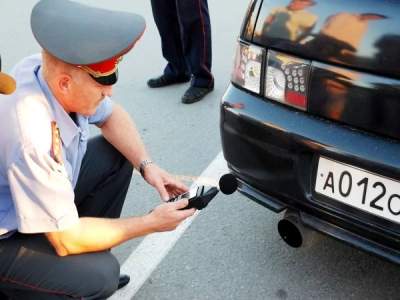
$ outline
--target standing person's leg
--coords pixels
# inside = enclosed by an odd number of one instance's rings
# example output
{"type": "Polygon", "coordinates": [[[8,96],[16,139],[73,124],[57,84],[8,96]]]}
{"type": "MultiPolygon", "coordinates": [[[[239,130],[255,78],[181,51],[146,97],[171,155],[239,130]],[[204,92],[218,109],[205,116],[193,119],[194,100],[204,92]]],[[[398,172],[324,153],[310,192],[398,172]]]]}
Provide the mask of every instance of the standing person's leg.
{"type": "Polygon", "coordinates": [[[211,26],[207,0],[177,0],[178,13],[183,31],[184,51],[190,63],[190,68],[194,78],[192,81],[192,86],[206,88],[212,88],[214,84],[213,76],[211,72],[212,58],[211,33],[211,26]]]}
{"type": "Polygon", "coordinates": [[[180,79],[187,82],[190,78],[190,71],[184,56],[183,49],[180,26],[177,13],[176,0],[151,0],[153,15],[156,24],[161,38],[163,56],[168,62],[168,63],[164,70],[164,76],[168,79],[180,79]]]}
{"type": "Polygon", "coordinates": [[[62,257],[57,256],[54,250],[43,234],[21,234],[17,233],[6,239],[0,240],[0,290],[12,299],[19,300],[50,300],[73,299],[106,299],[117,289],[119,269],[119,264],[115,257],[108,251],[62,257]]]}

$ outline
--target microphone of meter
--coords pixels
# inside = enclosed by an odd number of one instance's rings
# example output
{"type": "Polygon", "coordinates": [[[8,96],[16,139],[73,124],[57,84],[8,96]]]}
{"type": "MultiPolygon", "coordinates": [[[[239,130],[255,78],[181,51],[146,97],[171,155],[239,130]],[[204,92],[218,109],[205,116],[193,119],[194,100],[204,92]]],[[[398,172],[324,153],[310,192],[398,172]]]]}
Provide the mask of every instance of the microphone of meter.
{"type": "Polygon", "coordinates": [[[238,183],[234,175],[228,173],[222,176],[219,181],[219,189],[215,187],[212,187],[206,191],[204,185],[197,188],[196,196],[190,199],[188,206],[183,209],[194,208],[200,210],[206,207],[211,200],[217,195],[219,190],[223,193],[227,195],[234,193],[237,189],[238,183]]]}
{"type": "Polygon", "coordinates": [[[224,194],[229,195],[233,193],[237,190],[238,186],[238,182],[235,176],[229,173],[227,174],[222,175],[219,181],[219,187],[220,191],[224,194]]]}
{"type": "Polygon", "coordinates": [[[238,186],[238,183],[235,177],[231,174],[225,174],[220,178],[219,183],[219,189],[216,187],[212,187],[208,189],[204,186],[200,186],[196,187],[196,195],[190,197],[190,193],[186,195],[186,194],[171,199],[167,202],[175,201],[183,197],[189,197],[189,202],[187,206],[180,210],[186,209],[195,208],[199,210],[205,208],[212,199],[218,194],[219,190],[224,194],[229,195],[235,192],[238,186]]]}

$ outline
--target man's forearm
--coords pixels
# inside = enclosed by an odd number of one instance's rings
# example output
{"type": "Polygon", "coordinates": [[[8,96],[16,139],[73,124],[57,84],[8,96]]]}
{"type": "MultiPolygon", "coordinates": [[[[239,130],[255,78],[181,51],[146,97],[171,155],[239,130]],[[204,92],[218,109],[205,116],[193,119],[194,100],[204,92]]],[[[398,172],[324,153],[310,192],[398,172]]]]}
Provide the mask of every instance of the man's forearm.
{"type": "Polygon", "coordinates": [[[109,249],[133,238],[149,234],[149,233],[174,230],[183,220],[194,214],[195,209],[187,209],[181,210],[188,205],[188,200],[184,199],[176,202],[162,204],[153,209],[151,213],[141,217],[133,217],[118,219],[92,218],[87,217],[79,219],[77,224],[67,230],[56,232],[46,233],[46,237],[55,249],[58,255],[63,256],[82,253],[101,251],[109,249]]]}
{"type": "Polygon", "coordinates": [[[133,238],[143,236],[156,231],[149,216],[149,215],[141,217],[134,217],[118,219],[91,218],[87,217],[79,219],[79,223],[67,230],[58,232],[46,233],[48,239],[55,249],[58,255],[63,256],[67,255],[101,251],[109,249],[133,238]]]}
{"type": "Polygon", "coordinates": [[[105,138],[132,163],[134,167],[138,168],[142,160],[149,159],[149,156],[133,121],[129,115],[121,106],[114,104],[113,111],[111,115],[102,126],[101,130],[105,138]]]}

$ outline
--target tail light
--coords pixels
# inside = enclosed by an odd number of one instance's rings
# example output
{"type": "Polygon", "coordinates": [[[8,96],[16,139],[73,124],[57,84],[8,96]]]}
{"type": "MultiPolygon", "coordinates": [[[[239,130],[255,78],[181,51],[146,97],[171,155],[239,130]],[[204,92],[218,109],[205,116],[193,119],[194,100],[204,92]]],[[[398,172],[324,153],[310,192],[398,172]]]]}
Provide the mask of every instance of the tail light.
{"type": "Polygon", "coordinates": [[[264,55],[264,49],[256,46],[239,43],[236,53],[233,73],[232,74],[232,82],[246,89],[255,93],[260,94],[261,90],[261,81],[262,63],[264,55]]]}
{"type": "Polygon", "coordinates": [[[307,99],[309,79],[310,75],[311,61],[302,59],[272,50],[268,50],[265,56],[266,51],[262,48],[240,42],[237,48],[231,81],[245,89],[264,96],[269,99],[303,110],[307,110],[307,99]],[[264,57],[266,57],[265,72],[263,72],[263,63],[264,57]],[[263,92],[260,88],[263,87],[263,92]],[[265,73],[265,80],[263,77],[265,73]]]}
{"type": "Polygon", "coordinates": [[[311,62],[274,51],[269,50],[267,56],[266,70],[265,87],[265,96],[268,98],[303,110],[307,110],[307,93],[311,62]]]}

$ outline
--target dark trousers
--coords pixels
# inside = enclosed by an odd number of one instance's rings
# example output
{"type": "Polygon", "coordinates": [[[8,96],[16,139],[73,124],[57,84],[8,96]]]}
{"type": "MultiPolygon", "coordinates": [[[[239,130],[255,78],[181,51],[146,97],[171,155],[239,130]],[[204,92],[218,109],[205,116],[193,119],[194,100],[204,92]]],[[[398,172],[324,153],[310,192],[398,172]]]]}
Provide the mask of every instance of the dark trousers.
{"type": "Polygon", "coordinates": [[[213,86],[213,77],[211,73],[212,54],[211,41],[211,27],[207,0],[151,0],[154,19],[161,37],[163,56],[168,62],[163,74],[168,77],[188,77],[192,74],[194,77],[192,81],[192,86],[203,87],[209,87],[213,86]]]}
{"type": "MultiPolygon", "coordinates": [[[[0,291],[13,299],[27,300],[32,299],[105,299],[117,289],[120,267],[116,258],[108,251],[61,257],[57,256],[54,250],[43,234],[21,234],[17,233],[9,238],[0,241],[0,291]]],[[[132,174],[132,165],[114,148],[102,137],[97,137],[90,140],[88,144],[88,149],[83,161],[77,185],[75,189],[75,201],[80,216],[115,218],[120,216],[122,208],[130,182],[132,174]]]]}

